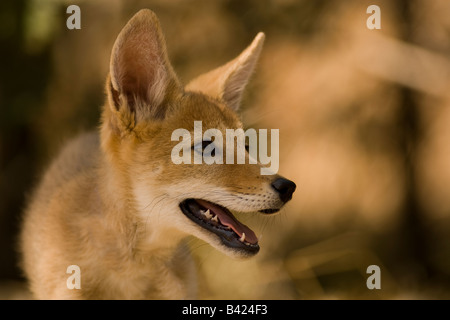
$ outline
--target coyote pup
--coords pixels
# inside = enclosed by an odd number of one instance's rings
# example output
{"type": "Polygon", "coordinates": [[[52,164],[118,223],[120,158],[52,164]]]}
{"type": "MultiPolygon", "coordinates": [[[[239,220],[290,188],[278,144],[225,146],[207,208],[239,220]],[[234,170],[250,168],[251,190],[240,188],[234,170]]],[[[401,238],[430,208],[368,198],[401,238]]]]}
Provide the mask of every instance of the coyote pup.
{"type": "Polygon", "coordinates": [[[277,175],[260,175],[261,164],[176,164],[171,161],[171,151],[175,143],[171,139],[171,133],[178,128],[186,128],[192,132],[195,121],[202,121],[204,129],[215,128],[225,132],[226,128],[243,128],[237,115],[242,93],[253,70],[263,44],[264,34],[260,32],[251,44],[237,58],[218,68],[200,76],[185,86],[180,83],[168,59],[165,42],[157,17],[151,10],[140,10],[127,24],[120,33],[112,49],[109,74],[106,81],[106,97],[99,132],[86,133],[68,143],[49,168],[35,192],[24,216],[20,242],[23,257],[22,265],[34,296],[39,299],[179,299],[196,297],[196,276],[194,264],[184,240],[192,234],[228,255],[236,257],[252,256],[259,251],[258,240],[254,232],[235,217],[231,212],[260,212],[264,214],[276,213],[291,198],[295,188],[294,183],[277,175]],[[74,265],[80,268],[80,289],[71,289],[68,285],[68,267],[74,265]]]}

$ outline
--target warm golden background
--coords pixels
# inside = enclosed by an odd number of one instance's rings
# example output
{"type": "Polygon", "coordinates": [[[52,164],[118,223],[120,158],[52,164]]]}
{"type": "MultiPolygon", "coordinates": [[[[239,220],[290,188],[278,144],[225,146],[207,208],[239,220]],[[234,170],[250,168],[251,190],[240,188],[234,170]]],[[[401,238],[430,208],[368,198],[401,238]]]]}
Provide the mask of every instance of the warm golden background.
{"type": "Polygon", "coordinates": [[[167,39],[169,54],[176,70],[185,83],[195,75],[228,61],[248,45],[259,30],[267,34],[259,65],[245,96],[242,116],[248,127],[280,129],[280,173],[297,182],[297,190],[291,203],[277,216],[242,218],[262,235],[262,250],[256,259],[245,261],[231,260],[197,240],[190,241],[201,271],[201,298],[248,299],[450,299],[450,2],[446,0],[390,0],[380,1],[342,0],[162,1],[132,1],[116,0],[76,1],[81,9],[81,30],[67,30],[65,8],[75,2],[56,0],[8,0],[0,3],[0,299],[25,298],[15,245],[20,218],[27,196],[45,167],[66,140],[80,131],[97,126],[103,97],[103,82],[107,73],[111,47],[120,29],[133,14],[142,8],[151,8],[159,16],[167,39]],[[366,268],[373,263],[381,267],[382,290],[368,290],[366,268]],[[381,7],[381,30],[368,30],[366,8],[373,3],[381,7]]]}

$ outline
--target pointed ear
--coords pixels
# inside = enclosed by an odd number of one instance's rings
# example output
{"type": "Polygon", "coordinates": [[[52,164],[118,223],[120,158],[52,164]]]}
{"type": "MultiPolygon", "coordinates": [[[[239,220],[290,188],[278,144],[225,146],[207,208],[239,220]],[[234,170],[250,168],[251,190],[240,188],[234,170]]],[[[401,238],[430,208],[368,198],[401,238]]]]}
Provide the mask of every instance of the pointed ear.
{"type": "Polygon", "coordinates": [[[240,104],[243,92],[248,81],[253,72],[264,42],[265,34],[260,31],[249,46],[237,57],[226,64],[207,73],[201,75],[190,82],[186,87],[186,91],[194,91],[201,92],[225,102],[229,107],[236,111],[239,109],[240,104]]]}
{"type": "Polygon", "coordinates": [[[110,106],[119,111],[124,108],[135,114],[136,120],[152,118],[163,118],[165,114],[163,103],[176,89],[181,90],[179,83],[167,56],[165,41],[156,15],[148,9],[144,9],[135,14],[122,30],[118,36],[113,47],[110,62],[110,82],[107,87],[110,106]]]}

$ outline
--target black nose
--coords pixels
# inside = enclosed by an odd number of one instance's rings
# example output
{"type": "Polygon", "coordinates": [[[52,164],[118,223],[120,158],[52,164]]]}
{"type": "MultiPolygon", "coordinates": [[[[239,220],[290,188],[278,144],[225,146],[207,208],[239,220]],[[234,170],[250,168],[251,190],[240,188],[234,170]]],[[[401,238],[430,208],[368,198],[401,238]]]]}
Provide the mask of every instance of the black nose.
{"type": "Polygon", "coordinates": [[[293,194],[296,188],[296,184],[293,182],[284,178],[278,178],[271,183],[271,184],[274,189],[279,193],[280,198],[283,202],[287,202],[288,201],[292,198],[292,194],[293,194]]]}

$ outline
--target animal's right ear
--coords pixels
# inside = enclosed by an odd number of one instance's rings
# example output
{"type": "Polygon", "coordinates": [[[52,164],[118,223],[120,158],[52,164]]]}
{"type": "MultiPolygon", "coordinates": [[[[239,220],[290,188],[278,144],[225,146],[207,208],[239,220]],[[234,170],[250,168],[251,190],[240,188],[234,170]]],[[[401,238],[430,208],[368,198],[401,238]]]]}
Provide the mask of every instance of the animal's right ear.
{"type": "Polygon", "coordinates": [[[239,108],[243,92],[254,69],[263,45],[265,37],[264,33],[260,32],[256,36],[252,43],[237,57],[226,64],[213,70],[199,76],[186,85],[186,91],[198,91],[223,101],[236,112],[239,108]]]}
{"type": "Polygon", "coordinates": [[[110,72],[107,89],[109,104],[114,111],[126,111],[134,116],[136,122],[144,119],[161,119],[165,116],[167,101],[177,90],[181,90],[178,80],[169,61],[166,50],[166,44],[156,15],[151,10],[145,9],[135,14],[122,30],[116,40],[112,50],[110,65],[110,72]]]}

